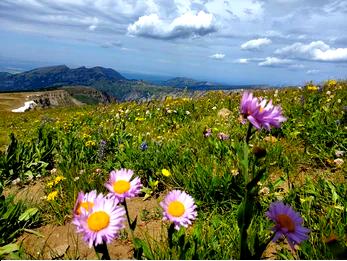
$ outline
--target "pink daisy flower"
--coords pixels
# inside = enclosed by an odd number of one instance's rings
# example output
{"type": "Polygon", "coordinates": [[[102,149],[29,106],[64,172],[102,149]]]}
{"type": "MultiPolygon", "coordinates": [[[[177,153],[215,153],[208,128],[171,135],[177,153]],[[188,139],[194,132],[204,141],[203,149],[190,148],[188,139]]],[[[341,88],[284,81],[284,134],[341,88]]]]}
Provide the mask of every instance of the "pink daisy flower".
{"type": "Polygon", "coordinates": [[[123,202],[125,198],[130,198],[134,197],[140,193],[140,189],[142,188],[142,184],[141,183],[140,178],[136,177],[132,180],[131,179],[134,173],[132,170],[128,169],[122,169],[115,171],[111,171],[109,180],[108,181],[105,185],[106,188],[111,192],[110,194],[116,198],[121,202],[123,202]]]}
{"type": "Polygon", "coordinates": [[[181,226],[186,227],[192,224],[192,220],[195,220],[197,216],[196,207],[194,200],[191,196],[186,193],[179,190],[174,190],[169,192],[165,198],[160,204],[164,211],[163,214],[164,215],[163,220],[168,220],[174,223],[176,230],[179,230],[181,226]]]}
{"type": "Polygon", "coordinates": [[[97,198],[101,198],[104,196],[100,193],[98,196],[96,190],[94,190],[88,193],[80,192],[79,191],[77,198],[73,211],[74,216],[79,216],[81,213],[82,209],[84,209],[87,211],[93,207],[94,205],[94,200],[97,198]]]}
{"type": "Polygon", "coordinates": [[[126,226],[124,226],[125,216],[125,211],[123,207],[117,205],[118,201],[107,197],[97,197],[94,201],[93,206],[88,211],[84,208],[81,208],[81,212],[80,215],[75,217],[73,223],[77,228],[77,233],[82,233],[84,239],[90,248],[94,245],[94,246],[104,243],[102,242],[109,243],[118,236],[118,232],[126,226]]]}

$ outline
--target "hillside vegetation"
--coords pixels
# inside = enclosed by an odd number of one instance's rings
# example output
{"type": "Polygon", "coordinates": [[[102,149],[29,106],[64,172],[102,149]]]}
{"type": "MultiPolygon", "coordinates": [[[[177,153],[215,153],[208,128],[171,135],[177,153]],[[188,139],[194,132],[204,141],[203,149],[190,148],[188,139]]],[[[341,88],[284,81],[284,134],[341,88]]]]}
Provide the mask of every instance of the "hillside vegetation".
{"type": "MultiPolygon", "coordinates": [[[[241,124],[240,113],[240,101],[243,93],[215,91],[194,98],[169,96],[164,100],[141,102],[132,101],[124,103],[32,111],[18,115],[0,112],[0,133],[2,133],[0,161],[1,186],[6,195],[2,200],[3,212],[9,211],[12,200],[9,195],[14,188],[22,189],[38,184],[42,184],[41,190],[44,195],[38,202],[33,203],[25,199],[17,209],[0,222],[0,246],[18,246],[12,251],[3,252],[3,257],[22,258],[39,258],[44,256],[33,254],[16,240],[25,228],[37,232],[36,227],[51,225],[62,226],[70,224],[78,192],[95,190],[107,194],[107,190],[104,185],[111,171],[123,168],[132,169],[144,187],[139,195],[141,199],[154,199],[157,204],[154,209],[133,213],[129,219],[138,220],[121,233],[116,242],[128,242],[131,246],[130,254],[137,258],[158,259],[240,259],[245,249],[249,256],[277,259],[334,259],[346,257],[347,205],[346,165],[347,137],[347,82],[330,80],[324,83],[321,87],[310,84],[302,88],[286,88],[279,90],[253,90],[254,96],[272,100],[274,105],[280,105],[287,120],[278,128],[273,128],[269,131],[252,128],[250,124],[241,124]],[[271,244],[273,222],[266,217],[270,204],[279,200],[288,204],[302,216],[303,226],[309,229],[308,239],[291,248],[283,237],[271,244]],[[162,221],[163,212],[158,204],[171,189],[179,189],[192,196],[197,207],[197,216],[192,225],[174,232],[168,221],[162,221]],[[137,239],[136,231],[145,228],[152,221],[160,225],[156,237],[143,236],[137,239]],[[32,207],[24,222],[18,217],[32,207]]],[[[60,258],[80,258],[75,246],[70,245],[60,258]]],[[[108,245],[110,252],[115,251],[116,243],[108,245]]],[[[133,201],[127,201],[130,209],[133,201]]],[[[75,230],[68,231],[75,236],[75,230]]]]}

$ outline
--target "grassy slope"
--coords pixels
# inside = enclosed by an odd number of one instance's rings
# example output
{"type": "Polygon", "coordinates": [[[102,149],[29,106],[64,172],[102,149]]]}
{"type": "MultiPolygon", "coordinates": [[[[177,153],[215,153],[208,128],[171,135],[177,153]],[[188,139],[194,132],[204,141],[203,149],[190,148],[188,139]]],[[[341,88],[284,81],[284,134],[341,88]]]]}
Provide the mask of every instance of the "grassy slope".
{"type": "MultiPolygon", "coordinates": [[[[63,196],[59,197],[55,205],[43,205],[53,222],[67,222],[78,190],[87,191],[96,188],[100,191],[104,191],[103,184],[110,170],[122,167],[134,169],[146,186],[150,178],[160,181],[156,193],[169,188],[180,188],[190,193],[197,201],[200,216],[195,227],[201,230],[205,243],[201,242],[201,258],[238,258],[234,248],[237,241],[236,207],[244,190],[237,177],[231,175],[239,166],[238,159],[231,147],[244,137],[247,127],[239,123],[239,108],[240,94],[226,95],[222,92],[212,92],[202,97],[194,98],[167,99],[163,102],[154,101],[140,104],[132,102],[102,106],[86,106],[82,108],[64,108],[30,112],[19,115],[0,114],[0,131],[8,133],[14,132],[21,142],[35,140],[38,126],[45,125],[47,129],[57,132],[55,138],[58,153],[55,157],[55,165],[67,180],[59,188],[63,196]],[[220,142],[215,135],[219,132],[230,134],[230,141],[220,142]],[[228,108],[232,113],[226,118],[217,116],[221,108],[228,108]],[[212,128],[213,136],[207,139],[203,137],[202,132],[207,126],[212,128]],[[172,177],[166,178],[161,175],[161,168],[168,168],[172,173],[172,177]],[[101,140],[106,140],[107,146],[101,158],[99,144],[101,140]],[[142,152],[139,147],[144,140],[148,143],[148,150],[142,152]],[[95,168],[101,168],[102,174],[95,175],[95,168]],[[203,251],[204,247],[211,250],[210,255],[203,251]],[[84,170],[88,175],[79,175],[80,170],[84,170]],[[73,181],[77,177],[81,180],[77,183],[73,181]]],[[[343,237],[346,226],[346,213],[342,206],[346,205],[346,163],[338,167],[334,162],[336,150],[346,150],[347,145],[346,130],[346,115],[343,108],[347,99],[347,83],[340,83],[336,86],[326,87],[323,92],[310,92],[306,90],[290,89],[282,90],[277,94],[273,91],[256,91],[255,95],[273,99],[274,104],[281,104],[288,120],[280,129],[270,132],[278,140],[273,143],[267,141],[268,133],[264,132],[257,133],[250,143],[267,149],[268,180],[262,181],[262,187],[269,187],[270,193],[262,198],[260,204],[265,210],[270,202],[283,198],[304,215],[305,223],[312,231],[309,242],[302,247],[301,258],[328,258],[323,241],[332,234],[343,237]]],[[[262,217],[259,217],[260,226],[257,230],[263,238],[271,224],[262,217]]],[[[280,257],[293,258],[290,252],[281,247],[280,257]]],[[[169,257],[158,254],[162,260],[169,257]]],[[[3,147],[8,142],[3,140],[3,147]]]]}

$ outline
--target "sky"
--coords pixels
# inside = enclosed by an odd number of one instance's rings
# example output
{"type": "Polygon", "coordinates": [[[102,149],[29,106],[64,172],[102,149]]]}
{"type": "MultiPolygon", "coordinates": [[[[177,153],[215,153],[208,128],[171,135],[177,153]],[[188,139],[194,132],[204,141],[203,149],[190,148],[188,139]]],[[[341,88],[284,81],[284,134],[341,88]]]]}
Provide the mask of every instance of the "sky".
{"type": "Polygon", "coordinates": [[[0,0],[0,71],[21,71],[43,66],[65,64],[72,68],[100,66],[112,68],[122,73],[138,73],[171,77],[178,76],[230,84],[269,84],[273,85],[302,84],[310,80],[318,82],[330,78],[347,79],[347,0],[158,0],[0,0]]]}

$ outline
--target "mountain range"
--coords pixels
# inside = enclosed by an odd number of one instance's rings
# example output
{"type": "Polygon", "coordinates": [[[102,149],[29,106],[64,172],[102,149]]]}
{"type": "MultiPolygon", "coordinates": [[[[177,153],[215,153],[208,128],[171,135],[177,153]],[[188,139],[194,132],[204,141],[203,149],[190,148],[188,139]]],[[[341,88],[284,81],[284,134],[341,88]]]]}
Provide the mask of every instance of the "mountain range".
{"type": "Polygon", "coordinates": [[[180,92],[182,88],[189,90],[207,90],[248,88],[252,86],[232,86],[224,85],[203,81],[196,81],[192,79],[183,77],[178,77],[167,80],[152,82],[140,80],[130,80],[126,78],[118,72],[110,68],[106,68],[98,66],[90,68],[82,67],[72,69],[63,64],[57,66],[43,67],[20,73],[12,74],[5,72],[0,72],[0,92],[35,91],[39,91],[47,89],[56,89],[61,87],[74,86],[81,86],[92,87],[108,96],[112,97],[119,101],[130,100],[147,99],[164,95],[180,92]]]}

